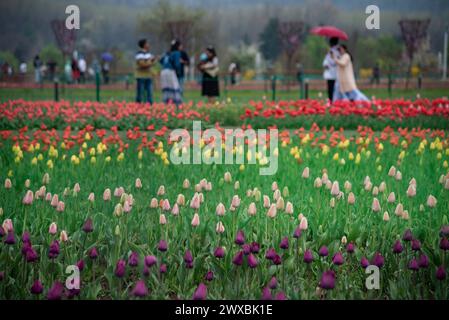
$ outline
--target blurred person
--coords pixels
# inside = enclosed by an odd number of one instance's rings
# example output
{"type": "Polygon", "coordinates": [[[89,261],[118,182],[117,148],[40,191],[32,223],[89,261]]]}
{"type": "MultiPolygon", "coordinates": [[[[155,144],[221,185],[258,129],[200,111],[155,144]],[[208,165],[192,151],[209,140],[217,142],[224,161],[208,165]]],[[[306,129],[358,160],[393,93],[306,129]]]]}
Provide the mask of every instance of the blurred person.
{"type": "Polygon", "coordinates": [[[373,66],[372,71],[371,84],[375,84],[379,85],[380,83],[380,68],[378,63],[376,63],[374,67],[373,66]]]}
{"type": "Polygon", "coordinates": [[[170,50],[164,54],[160,60],[162,67],[161,76],[161,86],[163,97],[163,103],[169,103],[171,102],[178,106],[182,103],[182,96],[181,89],[177,75],[180,74],[180,70],[183,66],[181,61],[180,42],[174,39],[171,44],[170,50]]]}
{"type": "Polygon", "coordinates": [[[80,75],[80,71],[78,65],[78,60],[77,62],[76,58],[72,58],[71,64],[72,74],[72,80],[74,83],[78,83],[79,81],[80,75]]]}
{"type": "Polygon", "coordinates": [[[179,46],[180,55],[181,67],[179,70],[179,74],[177,74],[178,79],[181,91],[181,95],[182,97],[184,92],[185,74],[190,64],[190,58],[189,56],[184,49],[184,47],[182,43],[180,43],[179,46]]]}
{"type": "Polygon", "coordinates": [[[235,62],[231,62],[228,68],[228,70],[230,77],[230,81],[231,85],[235,85],[237,82],[237,64],[235,62]]]}
{"type": "Polygon", "coordinates": [[[348,49],[347,46],[343,44],[339,46],[339,57],[336,57],[331,51],[331,57],[337,65],[337,82],[334,91],[334,101],[339,100],[362,101],[369,101],[367,97],[361,92],[357,88],[354,75],[353,66],[353,58],[348,49]]]}
{"type": "Polygon", "coordinates": [[[331,102],[333,99],[334,89],[337,76],[337,65],[333,59],[332,60],[331,53],[336,57],[339,55],[338,50],[338,46],[339,40],[336,36],[329,39],[329,44],[330,48],[325,57],[323,61],[323,69],[324,67],[323,77],[327,82],[327,86],[328,98],[331,102]]]}
{"type": "Polygon", "coordinates": [[[135,67],[136,89],[136,102],[140,103],[144,101],[143,96],[146,91],[146,102],[153,104],[152,91],[152,79],[151,68],[154,64],[156,59],[149,51],[150,50],[150,46],[149,42],[145,39],[138,40],[138,45],[139,49],[135,56],[135,67]]]}
{"type": "Polygon", "coordinates": [[[72,83],[72,70],[71,61],[69,60],[67,60],[64,66],[64,71],[66,83],[72,83]]]}
{"type": "Polygon", "coordinates": [[[47,62],[48,77],[52,82],[55,78],[56,74],[57,62],[51,59],[47,62]]]}
{"type": "Polygon", "coordinates": [[[219,79],[218,81],[219,65],[218,58],[214,47],[210,46],[206,48],[205,55],[200,61],[198,67],[202,74],[202,96],[208,97],[208,102],[212,104],[215,100],[215,98],[219,96],[219,79]]]}
{"type": "Polygon", "coordinates": [[[23,61],[23,62],[20,63],[19,68],[19,73],[23,76],[25,76],[27,73],[27,63],[23,61]]]}
{"type": "Polygon", "coordinates": [[[103,61],[101,66],[101,70],[103,77],[104,84],[108,84],[109,83],[109,79],[110,63],[107,61],[103,61]]]}
{"type": "Polygon", "coordinates": [[[35,83],[40,84],[42,80],[42,72],[41,67],[42,69],[43,64],[39,56],[40,55],[36,55],[33,60],[33,64],[35,76],[35,83]]]}
{"type": "Polygon", "coordinates": [[[86,78],[87,64],[85,59],[84,56],[81,55],[78,61],[78,66],[80,74],[80,82],[83,83],[85,82],[86,78]]]}

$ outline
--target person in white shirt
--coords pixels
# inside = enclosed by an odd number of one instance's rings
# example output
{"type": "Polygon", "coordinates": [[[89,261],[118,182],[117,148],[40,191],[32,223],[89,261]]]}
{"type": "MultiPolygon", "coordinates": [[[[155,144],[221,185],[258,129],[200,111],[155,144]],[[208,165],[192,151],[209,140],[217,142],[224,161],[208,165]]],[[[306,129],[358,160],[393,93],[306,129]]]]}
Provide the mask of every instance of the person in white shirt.
{"type": "Polygon", "coordinates": [[[86,61],[82,55],[78,61],[78,66],[80,73],[80,80],[83,84],[85,82],[85,78],[87,69],[87,65],[86,61]]]}
{"type": "Polygon", "coordinates": [[[335,83],[337,79],[337,65],[335,61],[331,58],[331,51],[337,58],[339,54],[337,49],[338,45],[339,39],[335,37],[331,37],[329,41],[330,49],[327,53],[324,59],[323,64],[324,71],[323,76],[327,83],[328,98],[332,103],[333,99],[335,83]]]}

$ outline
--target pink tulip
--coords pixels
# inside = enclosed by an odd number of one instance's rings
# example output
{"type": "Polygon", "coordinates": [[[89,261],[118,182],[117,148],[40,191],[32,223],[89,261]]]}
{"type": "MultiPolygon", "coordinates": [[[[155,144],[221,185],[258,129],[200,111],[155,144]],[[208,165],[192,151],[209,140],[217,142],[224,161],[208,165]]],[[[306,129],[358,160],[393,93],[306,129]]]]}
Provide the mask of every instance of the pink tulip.
{"type": "Polygon", "coordinates": [[[386,210],[383,215],[383,221],[389,221],[390,219],[389,214],[386,210]]]}
{"type": "Polygon", "coordinates": [[[163,203],[162,204],[162,209],[165,211],[170,211],[171,207],[168,199],[164,199],[163,203]]]}
{"type": "Polygon", "coordinates": [[[211,191],[212,189],[212,183],[211,182],[207,182],[207,184],[205,188],[206,191],[211,191]]]}
{"type": "Polygon", "coordinates": [[[334,181],[331,188],[331,194],[332,196],[336,196],[339,195],[340,192],[339,185],[338,181],[334,181]]]}
{"type": "Polygon", "coordinates": [[[273,198],[276,202],[281,196],[281,193],[279,189],[276,189],[273,194],[273,198]]]}
{"type": "Polygon", "coordinates": [[[276,205],[276,209],[279,210],[284,210],[285,207],[285,203],[283,198],[281,197],[277,200],[276,205]]]}
{"type": "Polygon", "coordinates": [[[158,197],[159,196],[165,195],[165,189],[164,185],[161,185],[158,190],[157,193],[158,197]]]}
{"type": "Polygon", "coordinates": [[[140,179],[141,178],[137,178],[135,181],[135,188],[140,189],[142,188],[142,183],[140,179]]]}
{"type": "Polygon", "coordinates": [[[10,219],[5,219],[2,225],[3,231],[4,229],[5,233],[8,233],[14,231],[13,224],[12,220],[10,219]]]}
{"type": "Polygon", "coordinates": [[[118,187],[120,188],[115,188],[114,192],[114,196],[117,197],[121,197],[123,194],[125,192],[123,187],[118,187]]]}
{"type": "Polygon", "coordinates": [[[224,182],[228,183],[232,181],[232,177],[230,172],[225,172],[224,177],[224,182]]]}
{"type": "Polygon", "coordinates": [[[200,222],[200,219],[198,214],[196,213],[195,213],[191,222],[192,227],[196,227],[199,226],[200,222]]]}
{"type": "Polygon", "coordinates": [[[95,200],[95,194],[94,193],[90,193],[88,197],[88,201],[90,202],[94,202],[95,200]]]}
{"type": "Polygon", "coordinates": [[[267,216],[271,218],[275,218],[277,214],[276,204],[272,204],[268,210],[267,212],[267,216]]]}
{"type": "Polygon", "coordinates": [[[264,195],[263,198],[263,204],[264,208],[268,208],[266,209],[270,208],[271,204],[270,203],[270,198],[266,195],[264,195]]]}
{"type": "Polygon", "coordinates": [[[66,231],[64,230],[62,230],[60,234],[60,241],[63,242],[67,242],[68,240],[68,236],[66,231]]]}
{"type": "Polygon", "coordinates": [[[335,208],[335,198],[331,198],[329,204],[330,208],[335,208]]]}
{"type": "Polygon", "coordinates": [[[374,196],[378,196],[379,192],[379,190],[377,186],[376,185],[373,189],[372,194],[374,196]]]}
{"type": "Polygon", "coordinates": [[[408,197],[412,197],[416,196],[416,186],[414,184],[410,184],[408,188],[406,193],[408,197]]]}
{"type": "Polygon", "coordinates": [[[329,181],[328,175],[325,171],[322,176],[321,181],[324,185],[325,184],[329,181]]]}
{"type": "Polygon", "coordinates": [[[150,204],[150,208],[154,208],[152,209],[158,208],[158,200],[156,198],[152,198],[150,204]]]}
{"type": "Polygon", "coordinates": [[[301,221],[300,219],[300,224],[299,226],[300,230],[307,230],[308,228],[308,221],[306,217],[302,217],[301,221]]]}
{"type": "Polygon", "coordinates": [[[220,221],[219,221],[216,226],[216,232],[220,234],[224,233],[225,229],[225,228],[222,222],[220,221]]]}
{"type": "Polygon", "coordinates": [[[159,224],[164,225],[167,223],[166,218],[164,214],[160,214],[159,220],[159,224]]]}
{"type": "Polygon", "coordinates": [[[257,211],[256,206],[254,202],[253,202],[251,203],[250,204],[248,210],[248,215],[253,216],[255,216],[257,211]]]}
{"type": "Polygon", "coordinates": [[[305,167],[302,173],[302,178],[307,179],[308,179],[310,175],[310,171],[309,167],[305,167]]]}
{"type": "Polygon", "coordinates": [[[232,199],[231,205],[235,208],[238,208],[240,205],[240,199],[238,195],[234,195],[232,199]]]}
{"type": "Polygon", "coordinates": [[[25,187],[28,188],[30,187],[31,183],[30,179],[26,179],[25,182],[25,187]]]}
{"type": "Polygon", "coordinates": [[[55,235],[57,232],[57,224],[54,222],[52,222],[49,227],[49,232],[51,235],[55,235]]]}
{"type": "Polygon", "coordinates": [[[191,201],[190,206],[192,209],[197,210],[200,208],[200,199],[198,194],[195,194],[191,201]]]}
{"type": "Polygon", "coordinates": [[[178,194],[176,202],[179,206],[184,206],[185,204],[185,198],[183,194],[178,194]]]}
{"type": "Polygon", "coordinates": [[[6,178],[5,181],[4,185],[6,189],[8,189],[12,188],[12,183],[10,179],[8,178],[6,178]]]}
{"type": "Polygon", "coordinates": [[[126,200],[124,203],[123,208],[123,212],[128,213],[130,213],[132,208],[129,202],[126,200]]]}
{"type": "Polygon", "coordinates": [[[321,179],[318,177],[314,180],[314,187],[316,188],[320,188],[322,187],[322,183],[323,183],[321,179]]]}
{"type": "Polygon", "coordinates": [[[63,212],[65,209],[65,203],[63,201],[59,201],[57,206],[56,209],[57,212],[63,212]]]}
{"type": "Polygon", "coordinates": [[[352,185],[349,181],[345,181],[344,188],[346,192],[348,192],[352,190],[352,185]]]}
{"type": "Polygon", "coordinates": [[[395,194],[394,192],[391,192],[388,196],[387,200],[389,204],[390,203],[394,203],[396,201],[395,194]]]}
{"type": "Polygon", "coordinates": [[[400,203],[396,206],[395,211],[395,215],[398,216],[402,216],[404,209],[403,210],[403,205],[400,203]]]}
{"type": "Polygon", "coordinates": [[[272,191],[275,191],[279,189],[278,186],[277,182],[275,180],[272,184],[272,191]]]}
{"type": "Polygon", "coordinates": [[[198,193],[202,191],[202,188],[200,184],[196,184],[194,189],[196,193],[197,191],[198,193]]]}
{"type": "Polygon", "coordinates": [[[24,198],[23,199],[22,203],[26,205],[30,205],[32,204],[34,199],[34,195],[32,191],[30,190],[28,190],[24,198]]]}
{"type": "Polygon", "coordinates": [[[221,203],[219,203],[216,208],[216,215],[220,216],[224,216],[226,211],[225,206],[221,203]]]}
{"type": "Polygon", "coordinates": [[[353,205],[355,204],[355,197],[354,193],[350,192],[348,196],[348,204],[353,205]]]}
{"type": "Polygon", "coordinates": [[[400,180],[402,180],[402,173],[399,171],[397,171],[395,177],[395,179],[399,181],[400,180]]]}
{"type": "Polygon", "coordinates": [[[208,183],[206,179],[202,178],[204,179],[201,179],[199,185],[200,185],[202,189],[206,189],[208,183]]]}
{"type": "Polygon", "coordinates": [[[74,186],[73,190],[75,193],[79,193],[80,191],[80,187],[79,183],[76,183],[74,186]]]}
{"type": "Polygon", "coordinates": [[[108,188],[104,191],[103,196],[103,200],[106,201],[110,201],[111,199],[111,190],[108,188]]]}
{"type": "Polygon", "coordinates": [[[59,198],[57,194],[54,194],[51,201],[51,206],[56,208],[57,207],[59,202],[59,198]]]}
{"type": "Polygon", "coordinates": [[[375,212],[379,212],[381,209],[381,207],[378,199],[377,198],[373,198],[372,206],[372,210],[375,212]]]}
{"type": "Polygon", "coordinates": [[[177,203],[175,203],[172,209],[171,213],[176,216],[179,215],[179,207],[177,203]]]}
{"type": "Polygon", "coordinates": [[[45,184],[49,184],[50,182],[50,177],[48,173],[45,173],[42,179],[42,183],[45,184]]]}
{"type": "Polygon", "coordinates": [[[383,193],[386,189],[386,184],[383,180],[380,184],[378,190],[379,188],[379,192],[383,193]]]}
{"type": "Polygon", "coordinates": [[[188,179],[185,179],[183,182],[183,187],[184,189],[188,189],[190,187],[190,183],[188,179]]]}
{"type": "Polygon", "coordinates": [[[50,192],[48,192],[45,197],[45,201],[50,202],[52,200],[52,196],[50,192]]]}
{"type": "Polygon", "coordinates": [[[396,168],[393,166],[391,166],[389,170],[388,174],[390,177],[394,177],[396,174],[396,168]]]}
{"type": "Polygon", "coordinates": [[[402,218],[405,220],[409,220],[409,214],[407,210],[404,210],[402,214],[402,218]]]}
{"type": "Polygon", "coordinates": [[[437,202],[437,200],[433,195],[429,195],[427,201],[427,206],[432,208],[436,206],[437,202]]]}
{"type": "Polygon", "coordinates": [[[285,207],[285,213],[289,214],[293,214],[293,205],[292,203],[288,201],[285,207]]]}

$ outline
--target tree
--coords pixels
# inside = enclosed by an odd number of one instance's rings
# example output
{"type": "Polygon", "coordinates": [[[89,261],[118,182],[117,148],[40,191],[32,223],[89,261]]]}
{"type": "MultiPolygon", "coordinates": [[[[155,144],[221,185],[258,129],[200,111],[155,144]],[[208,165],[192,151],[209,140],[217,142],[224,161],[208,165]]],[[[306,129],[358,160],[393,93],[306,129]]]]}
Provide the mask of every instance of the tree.
{"type": "Polygon", "coordinates": [[[281,40],[279,34],[279,20],[276,18],[271,18],[268,22],[263,31],[259,34],[259,39],[261,43],[260,48],[261,52],[266,60],[273,62],[278,58],[281,52],[281,40]]]}

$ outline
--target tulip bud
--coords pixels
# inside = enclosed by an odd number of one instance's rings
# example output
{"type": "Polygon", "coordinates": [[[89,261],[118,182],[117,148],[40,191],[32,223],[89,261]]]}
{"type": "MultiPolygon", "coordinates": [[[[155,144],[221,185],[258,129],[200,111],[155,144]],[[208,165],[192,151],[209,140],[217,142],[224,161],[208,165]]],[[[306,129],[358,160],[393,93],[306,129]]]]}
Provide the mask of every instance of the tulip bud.
{"type": "Polygon", "coordinates": [[[164,199],[162,206],[162,209],[165,211],[170,211],[171,207],[168,199],[164,199]]]}
{"type": "Polygon", "coordinates": [[[264,195],[263,198],[263,204],[264,208],[270,208],[271,204],[270,203],[270,198],[266,195],[264,195]]]}
{"type": "Polygon", "coordinates": [[[188,179],[185,179],[183,182],[183,187],[184,189],[188,189],[190,187],[190,183],[188,179]]]}
{"type": "Polygon", "coordinates": [[[379,190],[377,186],[373,188],[372,195],[374,196],[378,196],[379,192],[379,190]]]}
{"type": "Polygon", "coordinates": [[[3,216],[3,208],[0,207],[0,217],[3,216]]]}
{"type": "Polygon", "coordinates": [[[196,227],[199,226],[200,222],[200,219],[198,214],[196,213],[195,213],[191,222],[192,227],[196,227]]]}
{"type": "Polygon", "coordinates": [[[387,221],[386,222],[390,220],[389,214],[386,210],[383,215],[383,221],[387,221]]]}
{"type": "Polygon", "coordinates": [[[185,198],[183,194],[178,194],[176,202],[179,206],[184,206],[185,204],[185,198]]]}
{"type": "Polygon", "coordinates": [[[379,192],[383,193],[386,189],[386,183],[382,181],[380,184],[378,190],[379,188],[379,192]]]}
{"type": "Polygon", "coordinates": [[[300,224],[299,226],[300,230],[307,230],[308,228],[308,222],[306,217],[302,217],[301,221],[300,219],[300,224]]]}
{"type": "Polygon", "coordinates": [[[278,185],[276,181],[273,182],[271,187],[272,191],[275,191],[279,189],[278,186],[278,185]]]}
{"type": "Polygon", "coordinates": [[[321,188],[322,186],[322,181],[318,176],[314,181],[314,187],[317,188],[321,188]]]}
{"type": "Polygon", "coordinates": [[[88,197],[88,201],[90,202],[94,202],[95,201],[95,197],[94,193],[90,193],[88,197]]]}
{"type": "Polygon", "coordinates": [[[344,186],[345,191],[347,192],[351,191],[352,187],[352,185],[349,181],[345,181],[344,186]]]}
{"type": "Polygon", "coordinates": [[[402,180],[402,173],[399,171],[397,171],[395,177],[395,178],[397,181],[402,180]]]}
{"type": "Polygon", "coordinates": [[[56,208],[57,207],[59,202],[59,198],[57,194],[54,194],[51,201],[51,206],[56,208]]]}
{"type": "Polygon", "coordinates": [[[275,218],[277,213],[276,206],[275,204],[272,204],[267,212],[267,216],[271,218],[275,218]]]}
{"type": "Polygon", "coordinates": [[[398,216],[402,216],[404,210],[403,209],[403,205],[400,203],[396,206],[395,211],[395,215],[398,216]]]}
{"type": "Polygon", "coordinates": [[[55,222],[52,222],[49,227],[49,232],[51,235],[55,235],[57,232],[57,226],[55,222]]]}
{"type": "Polygon", "coordinates": [[[339,195],[340,192],[339,185],[338,181],[334,181],[331,188],[331,194],[332,196],[336,196],[339,195]]]}
{"type": "Polygon", "coordinates": [[[288,201],[285,207],[285,213],[289,214],[293,214],[293,205],[292,203],[288,201]]]}
{"type": "Polygon", "coordinates": [[[224,182],[228,183],[232,182],[232,177],[230,172],[225,172],[224,177],[224,182]]]}
{"type": "Polygon", "coordinates": [[[161,185],[158,190],[157,193],[158,196],[161,196],[165,194],[165,189],[164,185],[161,185]]]}
{"type": "Polygon", "coordinates": [[[250,203],[250,204],[248,208],[248,215],[253,216],[255,216],[257,211],[256,206],[254,202],[250,203]]]}
{"type": "Polygon", "coordinates": [[[394,203],[396,201],[395,194],[394,192],[391,192],[388,196],[387,200],[389,204],[390,203],[394,203]]]}
{"type": "Polygon", "coordinates": [[[255,201],[259,202],[260,201],[262,196],[260,190],[256,190],[253,192],[255,201]]]}
{"type": "Polygon", "coordinates": [[[167,223],[166,218],[164,214],[160,214],[159,220],[159,224],[164,225],[167,223]]]}
{"type": "Polygon", "coordinates": [[[287,186],[286,185],[283,189],[282,195],[284,196],[282,197],[288,197],[289,195],[289,190],[287,186]]]}
{"type": "Polygon", "coordinates": [[[344,246],[345,245],[347,244],[347,240],[346,236],[343,236],[341,240],[341,242],[344,246]]]}
{"type": "Polygon", "coordinates": [[[171,212],[174,216],[180,215],[179,214],[179,207],[177,203],[175,203],[171,212]]]}
{"type": "Polygon", "coordinates": [[[79,193],[80,191],[80,187],[79,183],[76,183],[74,186],[73,190],[75,193],[79,193]]]}
{"type": "Polygon", "coordinates": [[[25,182],[25,187],[28,188],[30,187],[31,183],[30,179],[26,179],[25,182]]]}
{"type": "Polygon", "coordinates": [[[150,208],[154,208],[152,209],[158,208],[158,202],[156,198],[152,198],[150,204],[150,208]]]}
{"type": "Polygon", "coordinates": [[[391,166],[389,170],[388,174],[390,177],[394,177],[396,174],[396,168],[393,166],[391,166]]]}
{"type": "Polygon", "coordinates": [[[404,210],[402,214],[402,218],[405,220],[409,220],[409,215],[408,210],[404,210]]]}
{"type": "Polygon", "coordinates": [[[406,193],[408,197],[412,197],[416,196],[416,186],[414,184],[410,184],[408,188],[406,193]]]}
{"type": "Polygon", "coordinates": [[[59,201],[58,206],[57,204],[56,211],[59,212],[63,212],[65,209],[65,203],[63,201],[59,201]]]}
{"type": "Polygon", "coordinates": [[[437,202],[437,200],[433,195],[429,195],[427,201],[427,206],[432,208],[436,206],[437,202]]]}
{"type": "Polygon", "coordinates": [[[225,228],[222,222],[220,221],[219,221],[216,226],[216,232],[220,234],[224,233],[225,229],[225,228]]]}
{"type": "Polygon", "coordinates": [[[12,183],[10,179],[8,178],[6,178],[5,180],[5,184],[4,182],[5,189],[9,189],[12,188],[12,183]]]}
{"type": "Polygon", "coordinates": [[[4,229],[5,233],[8,233],[14,231],[13,224],[12,220],[10,219],[5,219],[2,225],[3,231],[4,229]]]}
{"type": "Polygon", "coordinates": [[[34,197],[34,193],[30,190],[29,189],[23,199],[23,204],[27,205],[31,205],[33,203],[34,197]]]}
{"type": "Polygon", "coordinates": [[[239,199],[238,195],[234,195],[232,199],[232,204],[231,202],[232,207],[237,208],[240,206],[240,197],[239,199]]]}
{"type": "Polygon", "coordinates": [[[196,193],[192,199],[190,205],[191,208],[197,210],[199,209],[200,205],[200,201],[199,194],[196,193]]]}
{"type": "Polygon", "coordinates": [[[111,199],[111,190],[108,188],[104,191],[103,196],[103,200],[106,201],[110,201],[111,199]]]}
{"type": "Polygon", "coordinates": [[[373,198],[372,206],[372,210],[375,212],[379,212],[381,209],[381,207],[378,199],[377,198],[373,198]]]}
{"type": "Polygon", "coordinates": [[[279,190],[277,189],[276,189],[273,194],[273,198],[276,202],[281,196],[281,194],[279,190]]]}
{"type": "Polygon", "coordinates": [[[50,192],[48,192],[45,197],[45,201],[50,202],[52,200],[52,196],[50,192]]]}
{"type": "Polygon", "coordinates": [[[309,167],[305,167],[302,173],[302,178],[307,179],[308,179],[310,175],[310,171],[309,167]]]}
{"type": "Polygon", "coordinates": [[[216,214],[219,216],[224,216],[226,211],[225,206],[221,203],[219,203],[216,208],[216,214]]]}
{"type": "Polygon", "coordinates": [[[116,225],[114,235],[115,233],[115,236],[119,237],[121,234],[120,230],[120,226],[118,225],[116,225]]]}
{"type": "Polygon", "coordinates": [[[60,241],[63,242],[67,242],[68,240],[68,236],[66,231],[64,230],[62,230],[60,234],[60,241]]]}
{"type": "Polygon", "coordinates": [[[355,196],[351,191],[348,196],[348,204],[353,205],[355,204],[355,196]]]}
{"type": "Polygon", "coordinates": [[[126,200],[124,203],[123,207],[123,211],[124,213],[128,213],[131,212],[132,207],[131,207],[130,203],[126,200]]]}
{"type": "Polygon", "coordinates": [[[240,182],[238,181],[237,180],[234,184],[234,190],[239,190],[240,188],[240,182]]]}
{"type": "Polygon", "coordinates": [[[281,197],[277,200],[276,205],[276,209],[279,210],[283,210],[285,207],[284,199],[281,197]]]}
{"type": "Polygon", "coordinates": [[[118,217],[122,215],[123,213],[123,208],[121,204],[120,203],[115,206],[113,214],[118,217]]]}

